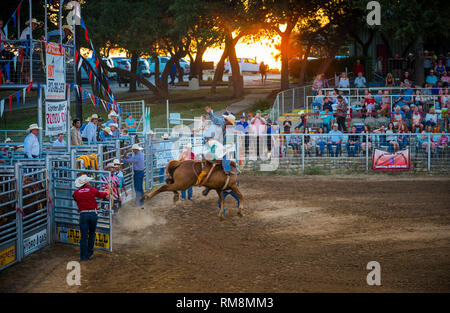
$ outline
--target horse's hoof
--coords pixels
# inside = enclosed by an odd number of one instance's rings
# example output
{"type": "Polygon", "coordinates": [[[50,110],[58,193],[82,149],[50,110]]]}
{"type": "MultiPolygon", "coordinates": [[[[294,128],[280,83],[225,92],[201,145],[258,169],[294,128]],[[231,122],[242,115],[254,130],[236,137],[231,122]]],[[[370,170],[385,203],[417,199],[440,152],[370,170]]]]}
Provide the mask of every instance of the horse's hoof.
{"type": "Polygon", "coordinates": [[[141,207],[141,210],[144,210],[144,207],[141,207]]]}

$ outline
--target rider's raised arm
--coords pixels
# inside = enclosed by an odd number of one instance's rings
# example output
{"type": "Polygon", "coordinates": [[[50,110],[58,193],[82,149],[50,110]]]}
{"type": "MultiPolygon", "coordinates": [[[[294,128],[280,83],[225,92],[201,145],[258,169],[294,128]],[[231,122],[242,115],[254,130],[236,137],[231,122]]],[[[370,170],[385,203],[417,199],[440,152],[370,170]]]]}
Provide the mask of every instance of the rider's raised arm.
{"type": "Polygon", "coordinates": [[[216,117],[213,112],[213,110],[212,109],[209,113],[209,115],[211,119],[212,122],[216,125],[223,128],[225,125],[225,119],[216,117]]]}

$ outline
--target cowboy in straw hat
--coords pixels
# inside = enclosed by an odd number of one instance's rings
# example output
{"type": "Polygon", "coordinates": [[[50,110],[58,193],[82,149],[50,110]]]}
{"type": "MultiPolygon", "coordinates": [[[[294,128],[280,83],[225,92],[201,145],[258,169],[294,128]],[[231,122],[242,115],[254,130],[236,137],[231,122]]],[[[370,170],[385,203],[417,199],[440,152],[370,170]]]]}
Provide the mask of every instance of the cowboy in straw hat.
{"type": "MultiPolygon", "coordinates": [[[[24,24],[28,26],[24,28],[19,38],[19,40],[25,40],[28,38],[26,37],[30,35],[30,22],[28,19],[24,24]]],[[[31,31],[33,31],[42,23],[40,22],[34,18],[32,18],[31,23],[31,31]]]]}
{"type": "Polygon", "coordinates": [[[100,130],[99,136],[100,140],[104,141],[110,139],[112,139],[112,134],[113,134],[111,129],[109,128],[111,127],[105,127],[101,132],[100,130]]]}
{"type": "Polygon", "coordinates": [[[98,122],[99,118],[97,114],[93,114],[90,118],[87,125],[86,126],[83,130],[82,133],[82,141],[86,141],[90,144],[91,143],[95,143],[97,142],[96,138],[97,134],[98,122]]]}
{"type": "Polygon", "coordinates": [[[118,124],[114,123],[110,123],[109,126],[110,129],[112,133],[113,138],[114,137],[119,137],[120,135],[120,133],[118,129],[118,124]]]}
{"type": "Polygon", "coordinates": [[[31,124],[27,130],[28,135],[26,137],[24,143],[24,149],[25,157],[30,158],[35,158],[39,157],[40,153],[40,145],[38,139],[39,130],[41,130],[41,128],[36,124],[31,124]]]}
{"type": "Polygon", "coordinates": [[[75,180],[75,187],[77,188],[72,195],[77,204],[80,215],[79,224],[81,234],[80,243],[80,261],[87,261],[92,258],[94,251],[95,233],[97,222],[97,209],[98,205],[96,199],[97,198],[105,199],[109,195],[110,191],[102,192],[90,186],[90,182],[94,179],[86,175],[82,175],[75,180]]]}
{"type": "Polygon", "coordinates": [[[134,155],[130,157],[128,156],[128,152],[124,155],[123,163],[128,163],[133,164],[134,174],[134,187],[136,192],[135,205],[142,205],[145,203],[141,199],[144,193],[143,188],[144,171],[145,167],[144,155],[142,152],[143,148],[142,148],[137,144],[133,144],[132,148],[134,155]]]}

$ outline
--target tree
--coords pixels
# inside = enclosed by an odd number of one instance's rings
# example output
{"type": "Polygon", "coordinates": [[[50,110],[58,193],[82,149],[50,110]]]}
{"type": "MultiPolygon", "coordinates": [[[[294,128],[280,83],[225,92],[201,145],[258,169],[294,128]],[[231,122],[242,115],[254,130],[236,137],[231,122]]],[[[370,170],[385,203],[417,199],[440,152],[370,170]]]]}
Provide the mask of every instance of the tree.
{"type": "Polygon", "coordinates": [[[281,56],[281,90],[285,90],[289,88],[289,52],[290,48],[289,43],[294,30],[297,26],[300,20],[308,17],[314,14],[317,7],[316,1],[298,0],[249,0],[249,5],[252,9],[260,12],[259,14],[264,15],[264,21],[263,26],[265,30],[272,34],[278,34],[281,38],[280,48],[281,56]]]}
{"type": "MultiPolygon", "coordinates": [[[[380,0],[381,8],[381,20],[380,31],[392,37],[397,40],[402,40],[409,42],[413,37],[414,41],[416,66],[415,73],[415,80],[417,85],[423,85],[424,81],[424,56],[423,52],[425,42],[438,42],[445,52],[448,50],[450,37],[448,29],[448,18],[450,11],[447,1],[441,0],[425,2],[420,0],[398,1],[380,0]]],[[[355,5],[361,5],[359,1],[353,0],[355,5]]]]}

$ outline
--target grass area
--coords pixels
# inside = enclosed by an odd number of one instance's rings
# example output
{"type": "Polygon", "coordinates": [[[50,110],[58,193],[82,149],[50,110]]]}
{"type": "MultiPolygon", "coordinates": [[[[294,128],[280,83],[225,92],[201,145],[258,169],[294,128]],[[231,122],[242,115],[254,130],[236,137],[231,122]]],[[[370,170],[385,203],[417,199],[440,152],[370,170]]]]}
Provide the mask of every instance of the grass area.
{"type": "MultiPolygon", "coordinates": [[[[209,89],[191,90],[169,90],[169,94],[170,112],[179,112],[183,118],[193,118],[199,116],[204,113],[204,107],[208,105],[215,110],[220,110],[236,100],[232,98],[232,91],[227,88],[218,88],[216,94],[211,94],[209,89]]],[[[166,102],[158,99],[148,91],[140,91],[133,93],[125,92],[116,94],[116,99],[120,101],[144,100],[147,106],[149,105],[151,109],[151,124],[152,128],[161,128],[166,126],[166,102]]],[[[37,108],[30,108],[9,112],[8,109],[9,101],[5,106],[5,111],[3,116],[0,120],[0,129],[15,130],[27,129],[30,124],[37,123],[37,108]]],[[[95,113],[102,117],[105,122],[108,114],[100,104],[98,111],[87,99],[87,104],[83,104],[83,120],[95,113]]],[[[71,117],[75,117],[75,106],[72,101],[71,110],[71,117]]],[[[45,107],[43,107],[43,116],[45,113],[45,107]]]]}

